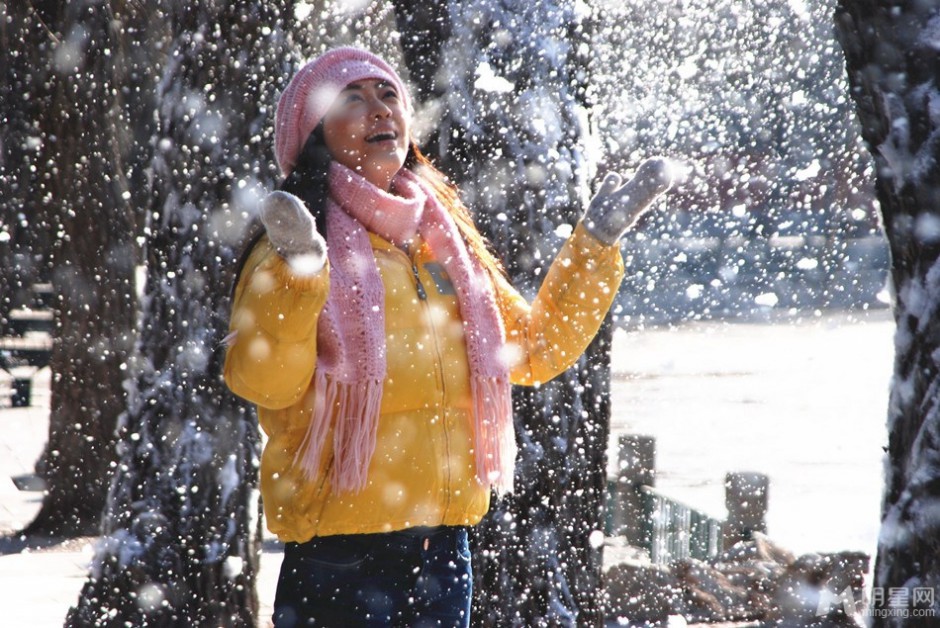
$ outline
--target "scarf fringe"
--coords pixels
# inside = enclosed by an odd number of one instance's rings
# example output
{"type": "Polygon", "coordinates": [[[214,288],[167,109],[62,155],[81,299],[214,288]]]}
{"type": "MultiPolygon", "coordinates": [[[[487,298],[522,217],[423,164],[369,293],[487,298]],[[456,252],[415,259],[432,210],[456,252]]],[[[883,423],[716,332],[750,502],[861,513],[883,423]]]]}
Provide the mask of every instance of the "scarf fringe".
{"type": "Polygon", "coordinates": [[[366,485],[369,466],[375,447],[384,381],[386,377],[384,287],[372,253],[367,229],[393,242],[402,242],[417,233],[426,241],[450,277],[456,289],[461,317],[466,327],[467,357],[471,375],[475,437],[476,480],[500,493],[512,492],[516,447],[508,369],[498,358],[505,334],[490,280],[464,243],[456,223],[430,187],[415,173],[403,168],[394,182],[399,195],[385,193],[334,161],[330,171],[330,200],[327,205],[327,236],[330,267],[330,292],[318,324],[318,358],[314,386],[315,401],[311,421],[294,461],[308,480],[321,474],[325,444],[333,426],[332,490],[336,493],[362,490],[366,485]]]}
{"type": "Polygon", "coordinates": [[[333,460],[331,480],[333,492],[359,492],[366,486],[369,464],[375,448],[379,415],[382,397],[382,382],[378,380],[348,383],[340,382],[326,376],[323,369],[317,368],[315,376],[315,399],[313,412],[304,438],[295,456],[294,463],[308,481],[315,479],[319,473],[322,462],[322,454],[331,426],[331,417],[336,416],[333,438],[333,460]]]}
{"type": "Polygon", "coordinates": [[[475,447],[477,481],[484,485],[493,487],[499,495],[513,492],[515,461],[517,453],[513,420],[511,389],[507,379],[502,377],[471,377],[471,392],[477,433],[475,447]]]}

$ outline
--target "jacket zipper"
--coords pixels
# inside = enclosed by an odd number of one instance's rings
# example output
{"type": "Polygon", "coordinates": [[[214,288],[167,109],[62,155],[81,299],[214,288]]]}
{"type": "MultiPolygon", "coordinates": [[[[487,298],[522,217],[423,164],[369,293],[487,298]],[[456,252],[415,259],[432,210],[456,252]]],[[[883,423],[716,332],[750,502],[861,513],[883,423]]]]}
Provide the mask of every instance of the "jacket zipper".
{"type": "MultiPolygon", "coordinates": [[[[416,258],[412,258],[402,250],[397,249],[410,263],[417,293],[419,300],[423,302],[436,357],[436,373],[438,377],[441,392],[439,405],[444,441],[446,461],[450,459],[450,453],[449,440],[447,432],[445,405],[446,396],[445,391],[445,379],[443,373],[443,360],[440,350],[437,333],[431,314],[426,291],[420,279],[416,258]]],[[[445,516],[449,508],[451,498],[450,491],[450,466],[445,464],[446,472],[444,492],[445,496],[444,507],[441,514],[445,516]]]]}
{"type": "Polygon", "coordinates": [[[419,276],[416,261],[412,259],[411,266],[413,274],[416,284],[416,288],[419,299],[423,301],[427,301],[427,294],[419,276]]]}

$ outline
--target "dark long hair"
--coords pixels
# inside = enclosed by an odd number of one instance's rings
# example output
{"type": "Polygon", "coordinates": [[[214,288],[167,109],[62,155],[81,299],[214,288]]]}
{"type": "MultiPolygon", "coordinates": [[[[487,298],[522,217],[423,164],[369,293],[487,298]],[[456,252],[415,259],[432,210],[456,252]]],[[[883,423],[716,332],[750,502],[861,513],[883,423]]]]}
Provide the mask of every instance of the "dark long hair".
{"type": "MultiPolygon", "coordinates": [[[[474,223],[468,210],[460,199],[457,188],[421,152],[412,140],[403,167],[411,170],[425,181],[434,192],[438,200],[452,216],[468,248],[492,277],[505,275],[503,267],[474,223]]],[[[326,238],[326,207],[329,191],[328,181],[329,167],[332,159],[324,139],[322,120],[307,139],[292,172],[283,180],[278,189],[293,194],[301,199],[314,218],[317,231],[326,238]]],[[[233,294],[250,253],[264,234],[264,229],[259,218],[254,218],[246,231],[245,243],[238,258],[232,290],[233,294]]]]}

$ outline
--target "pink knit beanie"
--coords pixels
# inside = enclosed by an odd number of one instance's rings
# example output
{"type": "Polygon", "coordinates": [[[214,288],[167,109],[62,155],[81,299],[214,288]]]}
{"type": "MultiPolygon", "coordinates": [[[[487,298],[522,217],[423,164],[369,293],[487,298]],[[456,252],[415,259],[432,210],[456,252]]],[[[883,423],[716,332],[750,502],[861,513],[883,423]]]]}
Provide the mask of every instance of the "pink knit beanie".
{"type": "Polygon", "coordinates": [[[351,82],[367,79],[382,79],[395,87],[406,109],[411,110],[410,98],[400,78],[393,68],[376,55],[356,47],[340,47],[327,52],[303,66],[291,80],[279,99],[275,117],[275,155],[282,174],[286,176],[293,170],[297,159],[309,135],[316,127],[340,92],[351,82]]]}

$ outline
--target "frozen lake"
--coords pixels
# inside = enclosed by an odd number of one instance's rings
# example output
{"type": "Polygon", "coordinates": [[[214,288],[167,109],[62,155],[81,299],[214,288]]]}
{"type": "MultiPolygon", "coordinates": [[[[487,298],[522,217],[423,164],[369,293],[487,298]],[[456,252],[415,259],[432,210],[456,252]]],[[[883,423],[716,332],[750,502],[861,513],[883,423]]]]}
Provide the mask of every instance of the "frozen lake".
{"type": "Polygon", "coordinates": [[[611,464],[616,461],[616,435],[623,433],[648,434],[656,438],[657,486],[668,495],[719,518],[725,518],[723,476],[730,471],[756,471],[769,475],[768,536],[797,554],[816,551],[862,550],[874,556],[878,532],[887,403],[892,368],[894,323],[889,309],[864,312],[808,314],[799,320],[776,323],[703,322],[614,333],[613,355],[611,464]]]}

